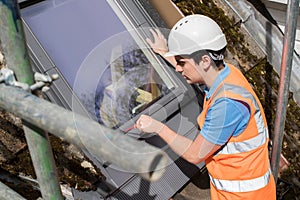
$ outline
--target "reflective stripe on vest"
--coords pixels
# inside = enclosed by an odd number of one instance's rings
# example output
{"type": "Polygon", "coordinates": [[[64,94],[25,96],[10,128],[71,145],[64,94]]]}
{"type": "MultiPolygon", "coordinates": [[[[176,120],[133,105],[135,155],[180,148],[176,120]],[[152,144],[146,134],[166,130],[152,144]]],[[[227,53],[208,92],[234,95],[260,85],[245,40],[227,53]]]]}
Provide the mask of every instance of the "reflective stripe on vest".
{"type": "Polygon", "coordinates": [[[241,142],[231,142],[226,144],[217,154],[217,155],[224,154],[231,154],[247,152],[255,149],[265,144],[267,140],[268,136],[268,130],[269,129],[265,128],[263,133],[261,133],[255,137],[241,142]]]}
{"type": "Polygon", "coordinates": [[[210,179],[214,186],[219,190],[221,190],[229,192],[249,192],[257,190],[262,188],[266,186],[269,182],[271,175],[271,171],[270,169],[262,176],[257,178],[246,180],[221,180],[213,178],[210,175],[210,179]]]}
{"type": "Polygon", "coordinates": [[[229,84],[225,83],[220,89],[215,96],[219,95],[217,94],[225,90],[230,91],[234,93],[238,94],[244,97],[245,98],[249,99],[252,101],[255,108],[256,109],[255,114],[254,114],[257,125],[258,131],[260,133],[262,133],[265,126],[260,111],[260,109],[257,102],[255,98],[249,91],[242,87],[241,86],[229,84]]]}
{"type": "Polygon", "coordinates": [[[261,146],[266,143],[268,136],[269,136],[267,127],[265,127],[264,121],[260,111],[260,109],[257,102],[252,94],[247,90],[242,87],[225,83],[220,89],[215,96],[218,96],[219,93],[224,90],[230,91],[240,95],[252,101],[255,108],[255,111],[254,116],[257,126],[258,131],[258,135],[255,137],[244,141],[238,142],[230,142],[225,145],[217,154],[217,155],[224,154],[228,154],[241,153],[253,150],[261,146]]]}

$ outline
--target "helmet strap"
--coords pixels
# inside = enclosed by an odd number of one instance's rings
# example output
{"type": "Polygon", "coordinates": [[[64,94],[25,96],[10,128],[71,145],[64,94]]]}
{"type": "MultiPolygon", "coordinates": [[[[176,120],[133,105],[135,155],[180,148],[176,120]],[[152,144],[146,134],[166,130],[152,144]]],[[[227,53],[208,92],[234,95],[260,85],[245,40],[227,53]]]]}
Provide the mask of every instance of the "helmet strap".
{"type": "Polygon", "coordinates": [[[209,55],[213,60],[220,61],[224,59],[224,55],[222,54],[214,54],[210,52],[208,52],[209,55]]]}
{"type": "Polygon", "coordinates": [[[208,50],[208,53],[215,65],[215,66],[218,70],[222,70],[224,67],[225,66],[224,63],[223,58],[224,60],[224,55],[223,53],[219,53],[209,52],[208,50]]]}

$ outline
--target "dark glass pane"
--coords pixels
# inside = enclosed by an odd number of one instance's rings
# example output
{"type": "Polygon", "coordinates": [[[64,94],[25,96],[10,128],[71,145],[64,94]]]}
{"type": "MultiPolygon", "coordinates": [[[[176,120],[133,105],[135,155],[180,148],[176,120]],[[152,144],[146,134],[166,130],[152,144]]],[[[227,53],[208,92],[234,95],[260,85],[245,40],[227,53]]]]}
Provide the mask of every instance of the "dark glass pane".
{"type": "Polygon", "coordinates": [[[157,100],[161,97],[170,92],[170,91],[163,82],[161,78],[141,50],[138,49],[127,53],[118,58],[107,67],[99,82],[96,92],[95,107],[95,111],[98,121],[110,127],[117,127],[129,120],[134,116],[139,113],[149,105],[157,100]]]}
{"type": "Polygon", "coordinates": [[[137,44],[137,36],[131,37],[135,32],[148,30],[127,30],[123,23],[128,19],[124,17],[120,20],[111,7],[106,1],[92,0],[87,1],[79,0],[48,0],[27,8],[22,9],[22,16],[59,71],[85,107],[97,121],[111,128],[117,128],[157,100],[171,91],[174,87],[169,78],[153,58],[149,62],[150,51],[146,46],[142,47],[137,44]]]}

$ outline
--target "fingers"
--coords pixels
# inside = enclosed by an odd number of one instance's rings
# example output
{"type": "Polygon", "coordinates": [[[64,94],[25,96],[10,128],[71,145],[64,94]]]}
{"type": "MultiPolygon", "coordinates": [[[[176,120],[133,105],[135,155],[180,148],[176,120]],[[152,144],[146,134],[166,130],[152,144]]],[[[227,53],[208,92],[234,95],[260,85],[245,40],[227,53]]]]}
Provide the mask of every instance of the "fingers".
{"type": "MultiPolygon", "coordinates": [[[[161,40],[166,40],[164,36],[159,29],[155,28],[157,29],[150,29],[150,31],[154,39],[154,41],[161,40]]],[[[149,39],[151,41],[148,37],[147,39],[149,39]]]]}
{"type": "Polygon", "coordinates": [[[152,30],[154,29],[150,29],[150,31],[154,37],[154,39],[161,39],[165,40],[165,37],[164,36],[159,29],[155,28],[157,29],[152,30]]]}
{"type": "Polygon", "coordinates": [[[158,34],[152,29],[150,29],[150,31],[154,39],[154,42],[152,42],[150,38],[146,38],[146,42],[153,48],[155,44],[154,44],[156,40],[157,42],[158,37],[158,34]]]}
{"type": "Polygon", "coordinates": [[[141,115],[139,119],[137,121],[135,127],[141,131],[144,132],[148,133],[149,132],[153,132],[152,128],[153,129],[154,128],[153,125],[153,119],[149,116],[145,115],[141,115]]]}
{"type": "Polygon", "coordinates": [[[150,45],[151,49],[154,45],[154,43],[150,40],[152,39],[146,38],[146,42],[150,45]]]}
{"type": "Polygon", "coordinates": [[[161,131],[165,125],[149,116],[145,115],[141,115],[139,119],[137,121],[135,125],[135,127],[141,131],[141,132],[150,133],[157,133],[161,131]]]}
{"type": "Polygon", "coordinates": [[[163,56],[168,50],[167,43],[167,41],[164,36],[160,31],[159,29],[150,29],[150,31],[153,36],[153,42],[150,38],[146,38],[146,41],[155,53],[159,54],[163,56]]]}
{"type": "Polygon", "coordinates": [[[155,29],[156,33],[159,38],[161,38],[165,39],[164,35],[163,35],[159,29],[155,29]]]}
{"type": "Polygon", "coordinates": [[[146,118],[150,116],[142,115],[141,115],[139,119],[137,121],[135,125],[135,127],[141,131],[143,131],[143,129],[145,125],[145,120],[148,120],[146,118]]]}
{"type": "Polygon", "coordinates": [[[150,31],[154,37],[157,36],[157,32],[155,31],[153,30],[155,29],[150,29],[150,31]]]}

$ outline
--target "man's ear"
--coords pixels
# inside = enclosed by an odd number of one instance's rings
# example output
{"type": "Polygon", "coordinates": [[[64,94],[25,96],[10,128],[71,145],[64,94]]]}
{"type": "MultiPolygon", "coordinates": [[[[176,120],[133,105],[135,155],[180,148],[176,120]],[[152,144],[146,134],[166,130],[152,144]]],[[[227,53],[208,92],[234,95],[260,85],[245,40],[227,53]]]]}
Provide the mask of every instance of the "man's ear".
{"type": "Polygon", "coordinates": [[[211,59],[208,55],[204,55],[203,54],[201,62],[202,60],[203,63],[203,68],[204,70],[208,70],[211,65],[212,60],[211,59]]]}

